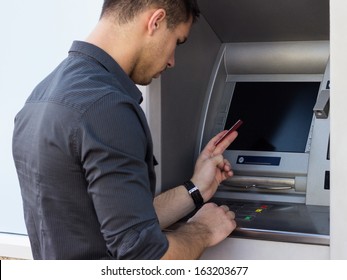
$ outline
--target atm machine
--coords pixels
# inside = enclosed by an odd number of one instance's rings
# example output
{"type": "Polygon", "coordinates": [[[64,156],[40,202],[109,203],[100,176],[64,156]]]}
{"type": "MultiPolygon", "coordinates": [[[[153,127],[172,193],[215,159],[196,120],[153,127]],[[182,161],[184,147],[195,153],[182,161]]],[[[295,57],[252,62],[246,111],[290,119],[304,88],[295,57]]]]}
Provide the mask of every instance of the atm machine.
{"type": "Polygon", "coordinates": [[[159,183],[163,191],[190,178],[193,171],[195,159],[208,141],[219,132],[232,126],[237,120],[242,119],[244,124],[238,129],[238,137],[223,154],[231,163],[235,175],[221,184],[212,200],[218,204],[225,204],[236,213],[237,229],[224,242],[206,251],[202,259],[329,259],[330,229],[329,213],[330,187],[330,123],[329,100],[330,96],[329,37],[329,0],[285,0],[253,1],[227,0],[199,0],[202,16],[198,23],[194,25],[187,43],[177,49],[175,68],[162,75],[160,97],[150,100],[152,104],[160,106],[161,125],[158,134],[154,130],[154,138],[161,138],[159,183]]]}
{"type": "Polygon", "coordinates": [[[312,244],[329,245],[329,176],[330,172],[329,155],[329,88],[330,84],[328,59],[329,55],[329,43],[322,41],[313,42],[288,42],[223,44],[216,59],[207,91],[202,115],[197,148],[198,154],[211,138],[219,132],[230,127],[240,118],[244,123],[238,130],[238,138],[229,146],[224,155],[232,164],[234,176],[222,183],[218,189],[213,201],[219,204],[225,204],[236,213],[237,228],[232,236],[268,240],[312,244]]]}

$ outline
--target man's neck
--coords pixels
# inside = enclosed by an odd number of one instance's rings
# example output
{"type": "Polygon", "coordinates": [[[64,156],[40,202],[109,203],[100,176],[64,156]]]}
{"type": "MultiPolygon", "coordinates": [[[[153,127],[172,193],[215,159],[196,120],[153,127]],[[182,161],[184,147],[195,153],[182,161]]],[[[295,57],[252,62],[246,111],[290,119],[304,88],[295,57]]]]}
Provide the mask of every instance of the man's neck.
{"type": "Polygon", "coordinates": [[[122,25],[118,25],[106,19],[101,19],[96,26],[89,36],[86,38],[86,42],[90,43],[97,46],[102,49],[110,55],[120,66],[129,76],[138,58],[138,56],[141,51],[139,43],[142,37],[141,30],[140,28],[136,27],[137,22],[122,25]]]}

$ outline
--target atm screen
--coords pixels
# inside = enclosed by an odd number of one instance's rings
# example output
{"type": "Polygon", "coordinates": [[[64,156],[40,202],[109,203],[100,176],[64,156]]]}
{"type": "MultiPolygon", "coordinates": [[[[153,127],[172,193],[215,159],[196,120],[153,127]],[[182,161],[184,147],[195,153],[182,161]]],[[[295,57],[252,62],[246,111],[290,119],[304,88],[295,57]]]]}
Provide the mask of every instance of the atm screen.
{"type": "Polygon", "coordinates": [[[313,108],[315,104],[319,90],[320,82],[237,82],[233,93],[225,128],[227,129],[240,118],[245,122],[239,130],[239,135],[235,141],[229,146],[228,150],[272,151],[277,152],[289,152],[300,153],[305,152],[308,137],[310,130],[313,114],[313,108]]]}

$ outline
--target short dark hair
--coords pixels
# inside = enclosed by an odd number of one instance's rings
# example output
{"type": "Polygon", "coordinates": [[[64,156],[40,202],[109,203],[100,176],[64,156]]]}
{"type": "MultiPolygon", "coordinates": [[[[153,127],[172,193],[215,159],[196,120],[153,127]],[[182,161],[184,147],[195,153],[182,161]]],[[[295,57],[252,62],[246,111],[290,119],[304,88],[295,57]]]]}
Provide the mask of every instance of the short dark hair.
{"type": "Polygon", "coordinates": [[[200,11],[196,0],[105,0],[102,8],[101,17],[108,16],[113,14],[117,15],[117,20],[120,24],[125,23],[134,19],[136,15],[148,7],[154,7],[161,8],[165,9],[167,16],[167,24],[168,28],[175,28],[179,24],[183,22],[188,22],[191,17],[193,18],[193,23],[197,20],[200,14],[200,11]]]}

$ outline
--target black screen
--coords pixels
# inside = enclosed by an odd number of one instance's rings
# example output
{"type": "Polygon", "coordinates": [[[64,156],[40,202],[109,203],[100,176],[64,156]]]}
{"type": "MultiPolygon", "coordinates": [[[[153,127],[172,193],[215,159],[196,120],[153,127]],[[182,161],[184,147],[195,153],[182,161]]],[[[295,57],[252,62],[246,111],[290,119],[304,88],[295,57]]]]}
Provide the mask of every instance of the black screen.
{"type": "Polygon", "coordinates": [[[235,123],[238,119],[242,119],[244,123],[239,129],[239,137],[230,145],[228,149],[237,150],[269,151],[284,152],[304,152],[311,124],[313,113],[313,108],[316,102],[320,84],[319,82],[237,82],[235,87],[225,127],[226,130],[235,123]]]}

